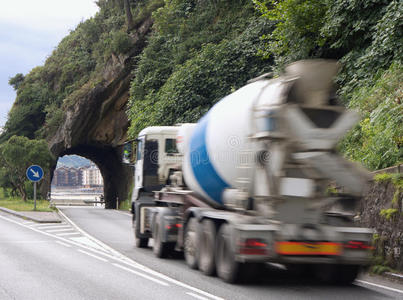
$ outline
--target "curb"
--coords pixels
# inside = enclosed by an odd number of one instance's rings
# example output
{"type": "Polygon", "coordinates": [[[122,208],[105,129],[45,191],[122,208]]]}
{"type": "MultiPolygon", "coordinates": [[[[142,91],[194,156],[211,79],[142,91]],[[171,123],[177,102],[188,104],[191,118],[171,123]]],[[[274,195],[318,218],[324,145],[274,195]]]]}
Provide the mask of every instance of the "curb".
{"type": "Polygon", "coordinates": [[[55,220],[57,219],[51,220],[42,220],[34,217],[28,216],[23,213],[19,212],[9,209],[2,207],[0,207],[0,211],[5,212],[7,213],[23,219],[33,221],[39,223],[61,223],[61,220],[55,220]]]}
{"type": "Polygon", "coordinates": [[[384,276],[395,281],[400,281],[398,282],[403,283],[403,275],[401,274],[394,273],[390,272],[387,272],[383,273],[383,275],[384,276]]]}

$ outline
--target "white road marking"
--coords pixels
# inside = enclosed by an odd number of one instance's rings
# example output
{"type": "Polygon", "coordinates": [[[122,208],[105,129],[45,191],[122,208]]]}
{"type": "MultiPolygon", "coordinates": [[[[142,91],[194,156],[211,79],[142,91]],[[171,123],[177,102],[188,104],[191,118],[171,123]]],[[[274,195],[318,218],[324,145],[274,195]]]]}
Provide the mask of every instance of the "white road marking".
{"type": "Polygon", "coordinates": [[[78,251],[94,258],[104,262],[108,262],[108,260],[101,257],[99,257],[86,251],[79,249],[78,250],[78,251]]]}
{"type": "Polygon", "coordinates": [[[83,244],[91,248],[94,248],[102,251],[105,252],[106,250],[99,245],[93,241],[89,239],[85,236],[80,236],[78,237],[70,237],[69,239],[79,243],[82,244],[83,244]]]}
{"type": "Polygon", "coordinates": [[[63,228],[72,227],[69,225],[48,225],[44,226],[43,225],[39,226],[34,226],[35,228],[43,230],[50,229],[63,228]]]}
{"type": "Polygon", "coordinates": [[[30,224],[35,224],[35,222],[31,221],[26,221],[22,223],[29,225],[30,224]]]}
{"type": "Polygon", "coordinates": [[[71,248],[72,246],[63,242],[59,241],[57,241],[55,242],[66,247],[71,248]]]}
{"type": "Polygon", "coordinates": [[[79,227],[69,218],[60,210],[59,211],[59,212],[71,225],[72,226],[83,235],[89,239],[90,240],[99,245],[106,250],[104,250],[104,251],[112,253],[114,256],[119,257],[120,257],[121,260],[126,260],[127,258],[119,252],[102,242],[90,235],[79,227]]]}
{"type": "Polygon", "coordinates": [[[169,286],[169,284],[165,282],[149,276],[145,274],[138,272],[128,268],[116,263],[113,263],[113,265],[128,272],[135,274],[144,278],[152,281],[164,286],[169,286]]]}
{"type": "MultiPolygon", "coordinates": [[[[111,259],[115,260],[132,267],[137,268],[154,275],[167,281],[177,285],[196,292],[200,294],[204,295],[210,299],[220,300],[224,300],[223,298],[213,295],[202,290],[198,289],[176,280],[142,265],[125,256],[112,248],[99,241],[81,229],[80,229],[67,217],[60,211],[60,212],[74,227],[78,228],[81,233],[86,236],[91,238],[91,240],[104,245],[108,248],[112,249],[113,255],[100,251],[96,249],[90,248],[84,245],[68,239],[43,231],[37,229],[36,227],[27,225],[22,223],[0,215],[0,218],[6,221],[13,223],[31,230],[44,235],[61,240],[56,242],[62,243],[60,241],[74,245],[107,257],[111,259]],[[120,256],[114,256],[116,252],[120,256]]],[[[368,285],[377,287],[383,289],[403,294],[403,291],[382,285],[376,284],[369,282],[360,280],[356,280],[357,283],[361,283],[363,285],[368,285]]],[[[134,272],[136,271],[130,270],[134,272]]]]}
{"type": "MultiPolygon", "coordinates": [[[[149,268],[136,262],[110,247],[99,241],[81,229],[76,226],[71,220],[60,211],[61,215],[67,219],[74,227],[78,228],[81,233],[97,243],[105,245],[105,249],[111,249],[113,254],[111,254],[97,250],[63,237],[53,234],[42,231],[32,226],[28,226],[21,223],[0,215],[0,218],[10,222],[26,228],[36,232],[59,240],[85,249],[98,254],[120,262],[121,263],[138,269],[153,275],[173,284],[180,286],[184,288],[205,296],[211,299],[220,300],[224,300],[223,298],[216,296],[204,291],[186,284],[179,281],[149,268]]],[[[142,274],[146,277],[148,275],[142,274]]]]}
{"type": "Polygon", "coordinates": [[[78,235],[81,233],[77,232],[69,232],[67,233],[58,233],[55,235],[60,236],[65,236],[74,235],[78,235]]]}
{"type": "Polygon", "coordinates": [[[31,226],[25,225],[19,222],[6,217],[4,217],[0,215],[0,218],[4,220],[15,224],[20,226],[25,227],[25,228],[36,232],[59,240],[72,245],[83,248],[87,250],[92,251],[98,254],[104,255],[110,258],[117,259],[112,256],[113,255],[108,255],[107,253],[91,248],[76,242],[72,240],[75,238],[69,238],[69,239],[57,236],[57,235],[45,232],[35,228],[31,226]]]}
{"type": "MultiPolygon", "coordinates": [[[[153,270],[141,264],[136,262],[130,258],[126,256],[95,238],[90,235],[86,232],[80,228],[69,218],[59,209],[59,213],[71,224],[84,235],[112,252],[112,254],[117,256],[113,257],[112,255],[106,253],[102,253],[103,256],[111,257],[115,260],[119,261],[124,264],[138,269],[153,275],[171,283],[205,296],[211,299],[220,300],[224,300],[224,298],[219,297],[179,281],[163,274],[159,272],[153,270]]],[[[97,250],[93,249],[88,249],[92,251],[97,252],[97,250]]]]}
{"type": "Polygon", "coordinates": [[[364,285],[368,285],[376,287],[387,290],[402,294],[403,294],[403,290],[395,289],[396,288],[391,288],[386,286],[373,283],[361,280],[358,280],[354,281],[360,283],[364,285]]]}
{"type": "Polygon", "coordinates": [[[196,294],[190,292],[186,292],[186,294],[200,300],[208,300],[208,298],[203,297],[196,294]]]}
{"type": "Polygon", "coordinates": [[[70,228],[60,229],[46,230],[48,233],[54,233],[61,232],[74,231],[74,230],[71,226],[70,228]]]}

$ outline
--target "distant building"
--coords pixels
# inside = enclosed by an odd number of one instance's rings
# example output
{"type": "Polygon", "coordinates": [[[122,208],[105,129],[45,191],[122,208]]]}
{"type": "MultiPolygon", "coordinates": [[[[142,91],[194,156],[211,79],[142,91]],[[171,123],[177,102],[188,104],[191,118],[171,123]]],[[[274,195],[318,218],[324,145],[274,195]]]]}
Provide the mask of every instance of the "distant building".
{"type": "Polygon", "coordinates": [[[59,186],[81,186],[82,180],[82,175],[80,170],[75,168],[64,167],[60,167],[55,170],[53,178],[52,185],[59,186]]]}
{"type": "Polygon", "coordinates": [[[94,165],[86,167],[76,168],[63,166],[55,169],[53,178],[52,183],[53,186],[76,187],[82,187],[80,186],[89,187],[94,187],[103,186],[103,179],[100,170],[94,165]]]}
{"type": "Polygon", "coordinates": [[[97,167],[93,166],[91,166],[86,168],[82,168],[82,185],[85,187],[103,186],[103,179],[100,171],[97,167]]]}

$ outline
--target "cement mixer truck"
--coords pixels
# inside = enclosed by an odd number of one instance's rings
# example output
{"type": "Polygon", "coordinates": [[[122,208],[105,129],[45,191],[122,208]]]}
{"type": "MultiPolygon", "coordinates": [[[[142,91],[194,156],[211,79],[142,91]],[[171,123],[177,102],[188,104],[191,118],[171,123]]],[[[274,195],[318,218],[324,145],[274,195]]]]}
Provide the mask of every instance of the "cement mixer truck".
{"type": "Polygon", "coordinates": [[[295,62],[288,66],[282,76],[273,79],[265,75],[249,81],[248,84],[219,101],[195,124],[181,124],[174,126],[148,127],[141,131],[136,141],[135,162],[134,187],[132,195],[133,228],[137,247],[147,247],[149,240],[153,240],[152,248],[157,257],[167,257],[174,251],[183,251],[187,265],[207,275],[217,275],[226,282],[235,283],[252,269],[267,263],[275,263],[287,266],[291,270],[310,267],[321,280],[337,283],[350,283],[355,279],[359,271],[369,263],[372,237],[372,229],[357,227],[355,209],[369,178],[366,170],[346,160],[336,153],[336,144],[357,121],[357,114],[338,104],[332,83],[338,69],[337,62],[321,60],[295,62]],[[329,186],[338,186],[338,193],[329,193],[329,186]]]}

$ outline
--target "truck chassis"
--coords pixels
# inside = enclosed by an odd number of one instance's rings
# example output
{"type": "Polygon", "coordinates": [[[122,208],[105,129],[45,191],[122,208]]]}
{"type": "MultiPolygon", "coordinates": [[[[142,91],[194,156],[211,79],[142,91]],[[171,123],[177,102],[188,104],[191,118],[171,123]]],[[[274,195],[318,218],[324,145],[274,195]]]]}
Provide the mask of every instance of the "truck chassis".
{"type": "Polygon", "coordinates": [[[174,251],[182,251],[189,268],[198,269],[206,275],[212,276],[216,274],[223,280],[230,283],[240,282],[265,263],[278,263],[286,265],[290,270],[313,269],[319,279],[328,283],[346,284],[353,282],[360,270],[369,264],[371,247],[369,237],[373,235],[371,229],[356,227],[352,219],[344,215],[330,214],[324,216],[323,224],[286,224],[257,215],[250,211],[243,212],[217,209],[206,204],[191,191],[172,188],[166,188],[154,193],[154,197],[150,194],[141,195],[133,204],[133,226],[137,247],[147,247],[149,239],[153,238],[153,253],[160,258],[167,258],[174,251]]]}

